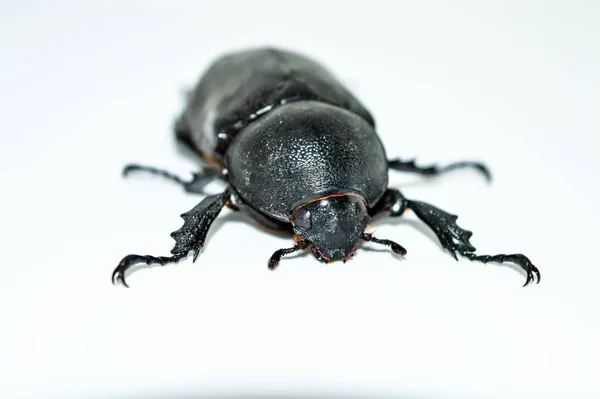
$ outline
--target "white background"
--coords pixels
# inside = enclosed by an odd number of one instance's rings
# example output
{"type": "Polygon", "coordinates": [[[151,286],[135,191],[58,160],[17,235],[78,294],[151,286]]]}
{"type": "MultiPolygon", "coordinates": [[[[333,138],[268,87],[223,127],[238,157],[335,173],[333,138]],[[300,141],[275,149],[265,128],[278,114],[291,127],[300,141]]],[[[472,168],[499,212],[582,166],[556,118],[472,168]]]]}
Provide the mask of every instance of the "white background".
{"type": "Polygon", "coordinates": [[[598,366],[600,333],[598,248],[600,58],[598,1],[414,2],[308,2],[288,8],[280,1],[242,2],[50,2],[3,1],[0,10],[0,240],[3,270],[0,285],[0,397],[239,398],[283,397],[418,398],[599,398],[598,366]],[[285,258],[274,273],[265,267],[270,254],[293,241],[258,230],[244,217],[225,210],[214,224],[205,250],[194,265],[190,260],[167,267],[143,268],[129,275],[130,290],[109,283],[113,267],[128,253],[168,254],[173,242],[168,234],[182,225],[179,216],[201,199],[158,177],[137,175],[121,180],[120,168],[130,160],[155,165],[186,175],[195,169],[194,161],[181,157],[173,145],[171,123],[183,105],[183,90],[192,86],[213,58],[226,51],[267,43],[303,52],[325,63],[372,110],[389,156],[418,157],[422,164],[467,159],[486,160],[496,178],[490,186],[474,171],[459,171],[432,180],[391,172],[391,186],[400,187],[407,197],[427,201],[460,216],[459,224],[475,232],[472,242],[483,253],[524,252],[542,270],[542,283],[522,289],[524,275],[509,267],[453,260],[413,215],[374,226],[378,236],[396,240],[409,250],[404,260],[379,247],[365,245],[350,262],[323,265],[308,255],[285,258]]]}

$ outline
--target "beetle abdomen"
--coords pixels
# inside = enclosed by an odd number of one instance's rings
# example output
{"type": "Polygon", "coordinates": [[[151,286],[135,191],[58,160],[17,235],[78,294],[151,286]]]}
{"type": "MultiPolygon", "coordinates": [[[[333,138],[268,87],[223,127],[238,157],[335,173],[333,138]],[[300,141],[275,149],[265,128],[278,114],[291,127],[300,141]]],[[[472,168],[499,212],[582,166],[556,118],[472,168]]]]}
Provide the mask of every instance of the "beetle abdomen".
{"type": "Polygon", "coordinates": [[[281,221],[288,221],[292,210],[301,202],[323,195],[336,192],[352,192],[364,197],[369,206],[373,206],[381,197],[387,187],[387,163],[384,149],[372,126],[361,117],[342,108],[315,101],[302,101],[281,106],[246,127],[231,145],[226,154],[229,181],[244,201],[255,209],[281,221]]]}
{"type": "Polygon", "coordinates": [[[217,60],[206,72],[191,95],[189,102],[178,123],[177,136],[179,140],[222,166],[226,150],[238,133],[251,123],[280,106],[294,101],[311,100],[323,102],[346,109],[360,116],[370,125],[374,126],[373,118],[357,99],[329,72],[316,62],[295,53],[272,49],[259,49],[229,54],[217,60]]]}

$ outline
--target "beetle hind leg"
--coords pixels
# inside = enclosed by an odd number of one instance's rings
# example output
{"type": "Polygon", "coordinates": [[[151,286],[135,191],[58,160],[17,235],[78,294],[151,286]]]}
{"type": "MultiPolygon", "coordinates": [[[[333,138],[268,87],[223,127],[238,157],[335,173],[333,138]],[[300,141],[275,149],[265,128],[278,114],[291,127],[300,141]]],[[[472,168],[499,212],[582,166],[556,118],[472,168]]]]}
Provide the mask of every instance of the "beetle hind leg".
{"type": "Polygon", "coordinates": [[[491,173],[486,165],[480,162],[468,161],[463,161],[455,162],[445,166],[432,165],[428,166],[420,166],[416,165],[415,160],[404,161],[400,159],[388,160],[388,168],[399,171],[415,173],[427,176],[436,176],[453,170],[465,168],[473,168],[479,171],[485,176],[487,181],[491,181],[491,173]]]}
{"type": "Polygon", "coordinates": [[[210,226],[230,199],[230,191],[228,189],[222,193],[206,197],[197,205],[191,210],[181,215],[184,221],[183,226],[178,230],[171,233],[171,237],[177,242],[171,251],[172,256],[132,255],[128,255],[123,258],[115,269],[112,275],[112,283],[121,282],[123,285],[128,286],[125,281],[125,272],[134,265],[140,263],[164,265],[170,263],[174,263],[186,257],[190,252],[194,251],[193,261],[195,261],[200,251],[204,245],[210,226]]]}
{"type": "Polygon", "coordinates": [[[181,185],[187,192],[199,194],[205,194],[204,189],[206,185],[216,178],[221,177],[222,172],[218,170],[210,168],[203,168],[199,173],[193,173],[192,179],[188,181],[168,171],[154,167],[136,164],[127,164],[124,168],[122,173],[124,177],[128,176],[130,172],[140,171],[164,177],[181,185]]]}

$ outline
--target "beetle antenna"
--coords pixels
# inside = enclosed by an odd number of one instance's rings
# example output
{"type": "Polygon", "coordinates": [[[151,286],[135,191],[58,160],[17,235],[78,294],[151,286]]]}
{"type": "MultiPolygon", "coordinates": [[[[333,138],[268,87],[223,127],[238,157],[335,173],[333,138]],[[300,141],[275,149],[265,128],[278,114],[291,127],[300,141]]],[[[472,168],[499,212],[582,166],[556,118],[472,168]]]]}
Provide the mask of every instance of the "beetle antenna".
{"type": "Polygon", "coordinates": [[[269,269],[274,270],[277,266],[282,256],[304,249],[305,249],[309,246],[310,242],[305,240],[299,242],[294,247],[288,248],[283,248],[278,250],[274,252],[269,261],[268,265],[269,269]]]}
{"type": "Polygon", "coordinates": [[[365,241],[377,243],[383,245],[390,246],[393,251],[398,254],[405,255],[407,253],[406,249],[397,243],[393,241],[385,239],[381,239],[375,238],[372,234],[368,233],[362,233],[361,238],[365,241]]]}

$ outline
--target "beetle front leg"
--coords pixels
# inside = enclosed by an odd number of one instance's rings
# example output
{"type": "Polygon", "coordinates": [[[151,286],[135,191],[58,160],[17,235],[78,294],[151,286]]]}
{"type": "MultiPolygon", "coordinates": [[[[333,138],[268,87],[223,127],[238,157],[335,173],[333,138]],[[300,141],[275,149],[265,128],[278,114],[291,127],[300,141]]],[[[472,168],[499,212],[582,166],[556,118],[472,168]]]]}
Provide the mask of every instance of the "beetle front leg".
{"type": "Polygon", "coordinates": [[[176,262],[186,257],[192,251],[194,251],[193,261],[195,261],[206,239],[207,234],[212,223],[230,199],[231,192],[228,188],[225,192],[218,194],[206,197],[197,205],[191,210],[181,215],[184,220],[183,226],[178,230],[172,233],[171,236],[177,242],[171,251],[172,256],[168,257],[161,256],[141,255],[129,255],[123,258],[112,274],[112,279],[113,283],[119,281],[128,287],[125,281],[125,273],[131,266],[141,263],[163,265],[176,262]]]}
{"type": "Polygon", "coordinates": [[[446,212],[427,203],[406,199],[398,190],[388,189],[374,210],[378,212],[388,211],[391,216],[399,216],[407,209],[412,209],[418,217],[430,227],[438,238],[443,248],[449,251],[456,260],[457,253],[471,260],[478,261],[485,263],[490,262],[504,263],[509,262],[521,267],[527,274],[525,286],[534,281],[540,282],[541,275],[538,269],[525,255],[519,254],[479,255],[475,254],[476,248],[472,246],[469,240],[473,233],[460,227],[456,224],[457,216],[446,212]]]}
{"type": "Polygon", "coordinates": [[[403,161],[399,158],[388,161],[388,168],[399,171],[415,173],[428,176],[434,176],[457,169],[468,168],[473,168],[481,172],[485,176],[488,181],[491,181],[491,173],[485,164],[479,162],[469,161],[463,161],[455,162],[445,166],[432,165],[428,166],[417,166],[415,160],[403,161]]]}
{"type": "Polygon", "coordinates": [[[125,178],[130,172],[137,171],[141,171],[161,176],[182,185],[187,192],[199,194],[205,194],[204,189],[205,186],[216,178],[223,178],[224,174],[222,171],[210,168],[203,168],[200,172],[192,174],[192,179],[188,181],[168,171],[148,166],[136,164],[127,164],[124,168],[122,174],[125,178]]]}

